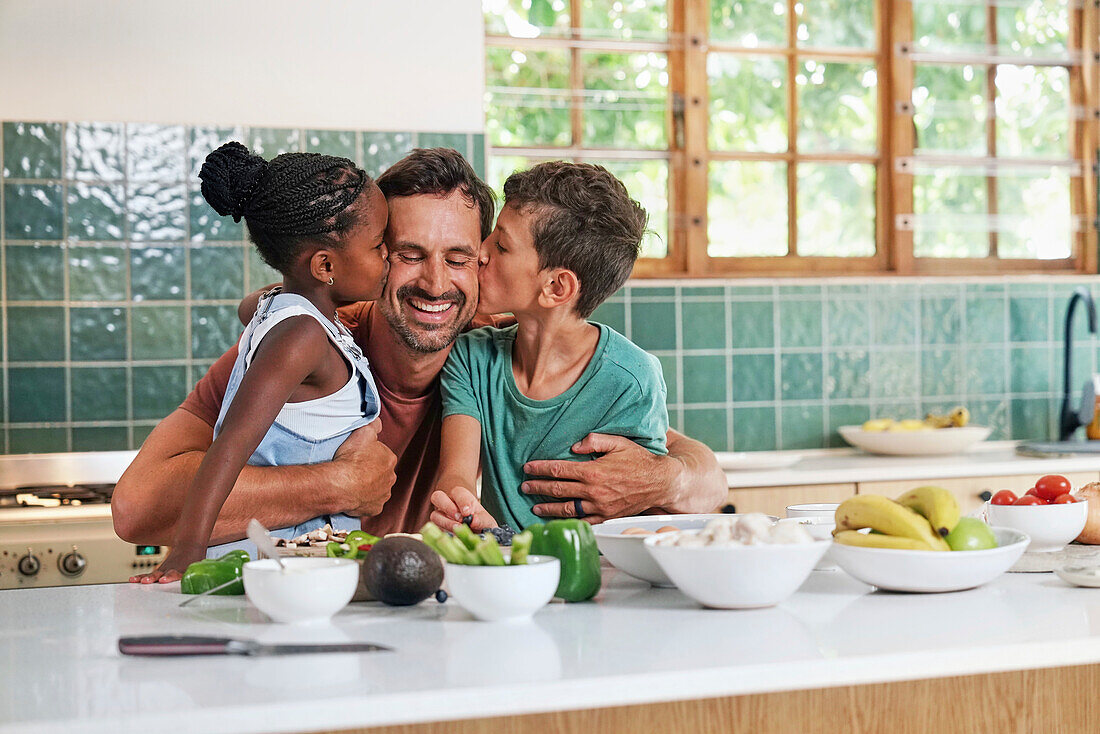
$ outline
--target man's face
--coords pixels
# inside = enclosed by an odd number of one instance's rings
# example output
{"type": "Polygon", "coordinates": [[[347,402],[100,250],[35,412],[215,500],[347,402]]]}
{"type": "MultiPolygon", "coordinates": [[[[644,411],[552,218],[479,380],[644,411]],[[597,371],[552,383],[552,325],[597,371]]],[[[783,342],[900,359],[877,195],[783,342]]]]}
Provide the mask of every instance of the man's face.
{"type": "Polygon", "coordinates": [[[474,316],[478,300],[477,259],[480,243],[480,223],[478,210],[470,204],[460,192],[456,191],[446,196],[418,195],[389,199],[389,219],[385,239],[389,251],[390,267],[387,283],[378,304],[389,325],[411,349],[423,353],[432,353],[450,346],[474,316]]]}
{"type": "Polygon", "coordinates": [[[546,276],[540,268],[531,228],[534,212],[530,210],[519,210],[509,204],[501,209],[495,228],[481,248],[480,260],[481,266],[479,277],[480,291],[479,312],[486,314],[513,313],[524,312],[534,305],[546,276]]]}

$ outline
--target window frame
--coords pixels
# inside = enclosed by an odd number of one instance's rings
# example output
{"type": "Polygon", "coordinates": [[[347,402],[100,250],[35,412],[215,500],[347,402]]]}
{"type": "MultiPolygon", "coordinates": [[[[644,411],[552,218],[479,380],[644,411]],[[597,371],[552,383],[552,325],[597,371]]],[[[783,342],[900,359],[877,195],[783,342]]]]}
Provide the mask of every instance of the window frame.
{"type": "MultiPolygon", "coordinates": [[[[787,46],[750,50],[709,42],[710,0],[667,0],[669,27],[666,42],[585,38],[579,0],[573,0],[568,36],[528,39],[486,34],[486,46],[570,49],[572,146],[493,147],[487,141],[487,152],[536,158],[610,159],[635,160],[659,158],[668,161],[668,237],[666,258],[639,258],[632,277],[727,277],[861,275],[988,275],[1008,273],[1086,274],[1097,272],[1097,155],[1100,88],[1100,12],[1095,3],[1069,1],[1068,49],[1080,55],[1080,63],[1066,66],[1070,77],[1070,111],[1083,110],[1069,124],[1070,154],[1082,163],[1081,175],[1070,177],[1071,216],[1080,224],[1074,235],[1072,256],[1062,260],[996,258],[996,231],[990,231],[990,256],[983,258],[916,258],[910,216],[913,211],[913,173],[903,163],[914,155],[916,143],[911,104],[915,64],[903,50],[914,39],[912,0],[874,0],[874,35],[878,44],[874,50],[828,49],[797,46],[793,0],[788,0],[787,46]],[[667,54],[669,79],[666,117],[668,148],[660,150],[590,148],[583,145],[583,103],[577,90],[584,90],[582,53],[589,50],[619,52],[657,52],[667,54]],[[733,55],[784,58],[787,66],[788,149],[782,153],[722,152],[709,150],[709,88],[706,59],[711,52],[733,55]],[[788,255],[774,257],[713,257],[708,254],[708,178],[711,161],[785,161],[787,165],[788,255]],[[797,255],[797,162],[866,162],[875,165],[875,254],[867,257],[826,257],[797,255]],[[804,153],[797,151],[798,113],[797,61],[806,58],[823,61],[872,61],[877,71],[877,147],[873,153],[804,153]]],[[[987,2],[989,33],[995,33],[997,4],[987,2]]],[[[995,194],[996,176],[986,175],[987,188],[995,194]]],[[[987,74],[987,94],[994,92],[994,73],[987,74]]],[[[995,138],[994,116],[987,120],[987,134],[995,138]]],[[[996,196],[990,198],[990,214],[996,214],[996,196]]],[[[975,64],[993,70],[996,63],[975,64]]]]}

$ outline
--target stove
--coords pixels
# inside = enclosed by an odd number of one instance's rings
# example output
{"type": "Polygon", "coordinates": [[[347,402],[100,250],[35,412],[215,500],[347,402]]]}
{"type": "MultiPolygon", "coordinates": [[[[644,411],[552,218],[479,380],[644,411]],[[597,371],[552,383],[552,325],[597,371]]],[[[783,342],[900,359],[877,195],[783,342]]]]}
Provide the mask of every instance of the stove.
{"type": "Polygon", "coordinates": [[[0,456],[0,589],[27,588],[125,582],[134,573],[154,568],[163,559],[166,547],[128,544],[114,533],[109,501],[115,484],[135,455],[133,451],[109,452],[11,455],[0,456]]]}

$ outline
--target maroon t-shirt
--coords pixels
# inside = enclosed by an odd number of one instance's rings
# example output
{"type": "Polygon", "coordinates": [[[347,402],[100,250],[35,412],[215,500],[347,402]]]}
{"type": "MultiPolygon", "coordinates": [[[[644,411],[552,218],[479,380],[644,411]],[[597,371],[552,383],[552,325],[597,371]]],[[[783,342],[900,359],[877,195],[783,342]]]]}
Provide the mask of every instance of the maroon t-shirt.
{"type": "MultiPolygon", "coordinates": [[[[382,428],[380,439],[398,458],[395,469],[396,479],[390,497],[379,515],[362,519],[362,528],[367,532],[380,536],[393,532],[417,532],[428,520],[431,512],[430,493],[439,462],[441,431],[441,400],[437,384],[424,396],[408,398],[395,394],[386,387],[376,375],[375,380],[380,395],[382,428]]],[[[213,426],[216,422],[237,354],[236,345],[214,363],[183,402],[180,407],[213,426]]],[[[365,346],[370,340],[370,313],[373,303],[369,302],[341,309],[340,315],[352,331],[358,343],[365,346]]],[[[470,328],[496,323],[496,319],[478,319],[470,328]]]]}

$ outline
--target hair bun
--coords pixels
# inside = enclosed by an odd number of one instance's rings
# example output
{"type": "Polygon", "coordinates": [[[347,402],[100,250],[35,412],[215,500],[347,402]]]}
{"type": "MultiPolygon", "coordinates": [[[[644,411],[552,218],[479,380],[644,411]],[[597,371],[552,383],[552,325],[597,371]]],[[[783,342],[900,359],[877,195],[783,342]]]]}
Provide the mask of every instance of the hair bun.
{"type": "Polygon", "coordinates": [[[222,145],[207,156],[200,170],[201,192],[204,198],[220,216],[232,216],[236,223],[247,214],[251,200],[259,182],[267,167],[267,163],[263,158],[252,153],[241,143],[233,141],[222,145]]]}

